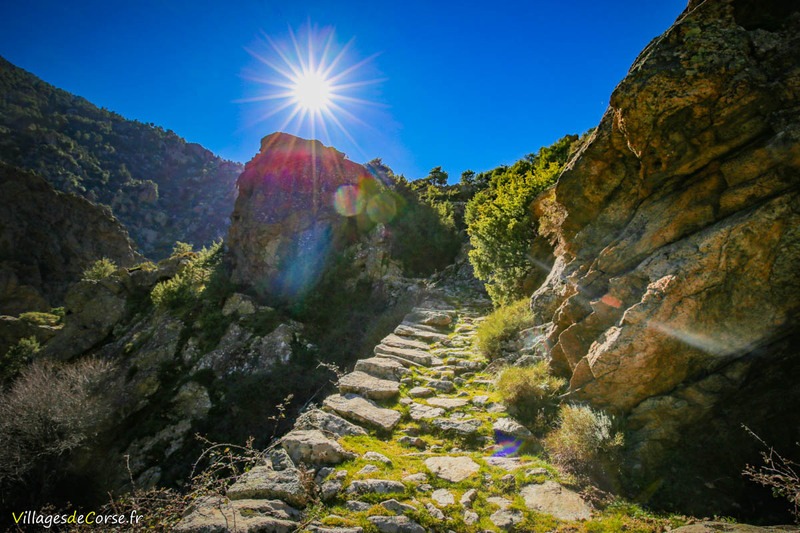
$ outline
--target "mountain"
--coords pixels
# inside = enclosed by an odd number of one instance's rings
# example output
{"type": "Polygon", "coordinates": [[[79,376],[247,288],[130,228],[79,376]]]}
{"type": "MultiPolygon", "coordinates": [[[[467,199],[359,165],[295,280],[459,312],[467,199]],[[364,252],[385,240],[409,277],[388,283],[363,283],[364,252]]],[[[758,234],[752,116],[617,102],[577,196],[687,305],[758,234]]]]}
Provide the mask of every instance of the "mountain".
{"type": "Polygon", "coordinates": [[[188,143],[173,132],[154,125],[128,120],[117,114],[96,106],[84,99],[56,88],[0,57],[0,161],[39,174],[61,191],[76,193],[96,203],[109,206],[114,214],[127,228],[141,251],[150,258],[159,259],[167,256],[177,240],[205,246],[225,235],[232,206],[236,195],[235,182],[243,168],[240,164],[219,158],[198,144],[188,143]]]}
{"type": "Polygon", "coordinates": [[[0,202],[0,315],[14,315],[30,311],[48,311],[53,307],[61,304],[69,285],[79,279],[84,271],[99,258],[108,258],[119,266],[130,267],[137,259],[133,246],[124,227],[105,209],[77,196],[57,191],[41,177],[0,163],[0,196],[6,201],[0,202]]]}

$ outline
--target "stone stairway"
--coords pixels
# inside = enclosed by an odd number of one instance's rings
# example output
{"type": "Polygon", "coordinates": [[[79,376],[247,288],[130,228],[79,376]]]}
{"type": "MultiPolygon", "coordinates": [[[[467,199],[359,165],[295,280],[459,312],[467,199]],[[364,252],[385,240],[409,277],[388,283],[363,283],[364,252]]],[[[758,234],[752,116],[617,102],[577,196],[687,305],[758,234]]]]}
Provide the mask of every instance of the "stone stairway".
{"type": "Polygon", "coordinates": [[[484,300],[454,300],[443,295],[412,310],[398,327],[375,347],[373,356],[358,361],[352,372],[339,378],[339,393],[325,398],[321,408],[301,414],[294,427],[271,452],[269,464],[256,467],[240,477],[223,496],[205,498],[195,503],[176,529],[185,532],[232,531],[305,531],[351,533],[362,531],[397,532],[509,530],[533,516],[522,509],[554,515],[557,520],[585,520],[593,511],[579,496],[551,479],[558,474],[534,458],[505,457],[508,448],[517,449],[531,433],[508,416],[493,390],[491,376],[481,373],[487,363],[472,350],[476,324],[488,310],[484,300]]]}

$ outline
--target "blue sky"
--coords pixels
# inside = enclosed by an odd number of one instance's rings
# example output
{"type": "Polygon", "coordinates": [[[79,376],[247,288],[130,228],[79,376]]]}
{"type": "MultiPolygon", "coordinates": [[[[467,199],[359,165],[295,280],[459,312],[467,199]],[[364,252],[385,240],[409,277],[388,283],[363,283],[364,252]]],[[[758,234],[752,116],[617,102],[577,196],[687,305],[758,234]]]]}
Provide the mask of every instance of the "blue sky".
{"type": "MultiPolygon", "coordinates": [[[[510,2],[360,1],[238,0],[227,4],[202,0],[72,1],[5,2],[0,11],[0,55],[49,82],[132,119],[158,124],[229,159],[246,162],[258,151],[260,138],[283,125],[286,112],[258,121],[280,101],[242,102],[271,90],[252,78],[280,79],[280,75],[253,57],[248,49],[275,63],[281,59],[262,35],[267,35],[281,48],[290,45],[290,29],[301,37],[309,27],[324,37],[333,28],[332,53],[344,51],[337,71],[373,57],[345,78],[350,82],[378,82],[341,91],[352,97],[370,101],[371,105],[343,104],[358,120],[337,113],[347,136],[329,121],[328,138],[321,137],[359,163],[379,156],[397,172],[413,179],[425,176],[432,167],[441,165],[454,180],[466,169],[481,171],[512,162],[568,133],[579,133],[597,124],[608,103],[610,94],[644,46],[670,26],[685,6],[685,0],[628,0],[553,2],[510,2]]],[[[285,130],[309,137],[310,131],[294,121],[285,130]]]]}

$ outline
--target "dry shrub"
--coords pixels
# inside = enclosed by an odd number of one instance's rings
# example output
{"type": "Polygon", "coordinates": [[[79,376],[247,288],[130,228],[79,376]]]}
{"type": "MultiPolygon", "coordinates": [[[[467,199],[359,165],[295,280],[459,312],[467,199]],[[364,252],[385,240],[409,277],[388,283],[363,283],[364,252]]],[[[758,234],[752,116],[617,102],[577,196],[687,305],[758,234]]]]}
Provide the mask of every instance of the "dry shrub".
{"type": "Polygon", "coordinates": [[[543,429],[555,413],[558,403],[559,396],[567,384],[564,379],[551,375],[546,361],[541,361],[533,365],[525,367],[507,367],[500,374],[497,381],[497,388],[504,402],[518,418],[536,428],[543,429]]]}
{"type": "Polygon", "coordinates": [[[485,318],[479,325],[476,332],[476,341],[478,350],[489,359],[495,359],[503,356],[503,348],[506,343],[515,339],[521,331],[533,326],[533,316],[530,311],[528,298],[524,298],[509,305],[497,309],[485,318]]]}
{"type": "Polygon", "coordinates": [[[614,431],[613,423],[610,417],[603,412],[583,405],[562,405],[559,411],[559,426],[544,438],[544,446],[552,460],[565,470],[578,476],[586,476],[595,478],[608,476],[616,463],[616,457],[624,443],[622,433],[614,431]]]}
{"type": "Polygon", "coordinates": [[[23,370],[10,389],[0,396],[0,487],[33,478],[45,486],[57,472],[56,466],[67,460],[70,453],[90,443],[110,413],[110,405],[101,392],[104,384],[112,369],[108,362],[92,359],[85,359],[71,364],[67,364],[44,360],[35,361],[23,370]]]}

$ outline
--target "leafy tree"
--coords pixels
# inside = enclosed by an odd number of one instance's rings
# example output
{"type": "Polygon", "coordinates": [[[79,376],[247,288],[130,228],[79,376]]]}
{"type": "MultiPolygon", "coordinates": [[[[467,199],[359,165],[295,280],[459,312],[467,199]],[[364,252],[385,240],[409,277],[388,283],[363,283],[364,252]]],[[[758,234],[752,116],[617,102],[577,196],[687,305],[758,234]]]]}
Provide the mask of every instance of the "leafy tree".
{"type": "Polygon", "coordinates": [[[479,175],[480,180],[486,180],[488,186],[476,194],[467,204],[465,218],[472,248],[469,255],[477,277],[486,282],[486,287],[495,305],[505,305],[525,296],[530,289],[526,282],[538,267],[531,259],[530,252],[537,228],[530,206],[534,198],[554,183],[579,137],[569,134],[549,147],[541,148],[538,153],[529,155],[509,167],[500,167],[490,172],[479,175]]]}

